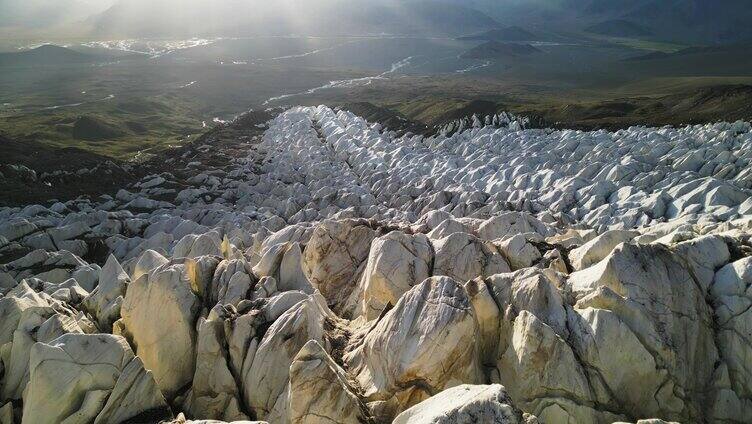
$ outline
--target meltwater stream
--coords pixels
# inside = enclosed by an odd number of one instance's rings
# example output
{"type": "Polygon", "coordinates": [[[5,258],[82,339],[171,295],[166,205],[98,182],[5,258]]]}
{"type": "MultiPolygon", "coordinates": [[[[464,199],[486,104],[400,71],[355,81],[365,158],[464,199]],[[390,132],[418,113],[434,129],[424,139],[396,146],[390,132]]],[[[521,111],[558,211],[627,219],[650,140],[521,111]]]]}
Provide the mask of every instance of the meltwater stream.
{"type": "Polygon", "coordinates": [[[271,103],[293,97],[313,94],[321,90],[337,88],[347,88],[370,85],[373,81],[387,79],[388,76],[405,67],[410,65],[413,58],[412,56],[401,60],[392,64],[390,69],[378,75],[344,80],[331,81],[327,84],[301,92],[289,94],[286,94],[270,98],[263,103],[263,105],[268,105],[271,103]]]}

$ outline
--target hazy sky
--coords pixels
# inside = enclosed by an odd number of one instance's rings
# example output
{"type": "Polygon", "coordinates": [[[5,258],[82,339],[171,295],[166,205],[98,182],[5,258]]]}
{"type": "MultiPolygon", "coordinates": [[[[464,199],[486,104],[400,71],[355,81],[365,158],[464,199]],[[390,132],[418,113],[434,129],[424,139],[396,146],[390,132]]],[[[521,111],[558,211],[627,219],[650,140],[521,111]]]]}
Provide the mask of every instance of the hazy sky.
{"type": "MultiPolygon", "coordinates": [[[[247,9],[239,13],[244,16],[252,5],[258,7],[276,2],[276,0],[265,1],[259,0],[30,0],[0,0],[0,37],[18,39],[44,37],[86,36],[98,31],[97,25],[100,20],[107,25],[126,27],[137,25],[142,22],[152,26],[163,25],[167,28],[178,26],[194,25],[198,28],[202,25],[211,25],[213,20],[220,19],[215,12],[236,8],[247,9]],[[112,6],[117,6],[111,13],[106,13],[112,6]]],[[[234,13],[227,12],[231,17],[234,13]]]]}
{"type": "MultiPolygon", "coordinates": [[[[243,18],[247,19],[249,14],[260,15],[273,12],[277,15],[294,16],[297,9],[305,9],[313,4],[330,3],[337,0],[0,0],[0,27],[11,27],[21,30],[25,28],[43,31],[57,26],[74,24],[97,18],[101,14],[114,5],[117,6],[109,16],[110,22],[118,19],[122,21],[139,20],[150,21],[161,20],[167,27],[173,24],[210,25],[212,19],[230,20],[243,18]]],[[[374,0],[387,2],[392,0],[374,0]]]]}
{"type": "Polygon", "coordinates": [[[83,19],[93,14],[100,13],[110,7],[117,0],[0,0],[0,26],[26,26],[37,27],[83,19]]]}
{"type": "MultiPolygon", "coordinates": [[[[446,6],[447,2],[461,7],[465,5],[463,0],[0,0],[0,29],[17,37],[33,35],[43,36],[100,37],[148,37],[233,34],[254,32],[263,33],[288,33],[311,34],[344,28],[362,28],[363,32],[389,30],[384,24],[421,27],[426,20],[435,20],[435,14],[456,15],[460,27],[479,16],[465,16],[446,6]],[[441,1],[445,3],[436,14],[435,6],[416,12],[414,5],[441,1]]],[[[495,0],[499,2],[517,2],[526,0],[495,0]]],[[[471,0],[477,4],[491,0],[471,0]]]]}
{"type": "MultiPolygon", "coordinates": [[[[13,38],[34,37],[164,37],[247,34],[253,32],[268,34],[290,33],[305,34],[316,34],[341,28],[349,32],[354,28],[369,34],[375,31],[393,32],[399,28],[408,27],[412,30],[434,32],[443,27],[453,32],[477,28],[484,18],[517,25],[521,19],[528,20],[538,12],[553,11],[558,18],[562,18],[560,12],[571,9],[574,4],[598,0],[0,0],[0,35],[13,38]],[[420,8],[421,4],[430,4],[429,8],[420,8]]],[[[616,0],[600,0],[611,5],[616,0]]]]}

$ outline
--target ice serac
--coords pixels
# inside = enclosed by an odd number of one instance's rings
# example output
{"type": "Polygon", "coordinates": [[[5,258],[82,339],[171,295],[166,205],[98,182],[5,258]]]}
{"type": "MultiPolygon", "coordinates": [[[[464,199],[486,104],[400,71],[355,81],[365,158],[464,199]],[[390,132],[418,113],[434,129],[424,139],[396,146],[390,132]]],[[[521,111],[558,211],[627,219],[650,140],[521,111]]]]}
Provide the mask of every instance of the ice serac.
{"type": "Polygon", "coordinates": [[[624,242],[628,242],[640,234],[635,231],[615,230],[611,230],[600,235],[582,246],[572,250],[569,254],[569,258],[575,270],[581,270],[599,262],[611,253],[615,247],[624,242]]]}
{"type": "MultiPolygon", "coordinates": [[[[206,418],[218,418],[228,421],[240,421],[248,418],[242,410],[238,385],[229,362],[230,358],[225,327],[225,320],[229,318],[230,312],[221,307],[215,307],[207,319],[201,319],[198,328],[196,351],[196,366],[187,407],[193,417],[206,418]]],[[[236,372],[239,367],[235,366],[236,372]]]]}
{"type": "Polygon", "coordinates": [[[747,257],[726,265],[716,273],[710,290],[717,330],[717,342],[723,364],[716,370],[716,384],[718,392],[714,400],[712,419],[729,420],[739,416],[748,416],[752,411],[752,371],[749,366],[752,360],[752,291],[752,257],[747,257]]]}
{"type": "Polygon", "coordinates": [[[387,305],[395,305],[401,296],[411,288],[422,282],[432,274],[433,249],[428,238],[422,234],[410,235],[400,231],[393,231],[385,236],[375,239],[372,243],[365,270],[362,278],[363,304],[364,315],[369,320],[378,317],[387,305]]]}
{"type": "MultiPolygon", "coordinates": [[[[212,307],[217,304],[237,304],[241,301],[248,298],[249,294],[256,283],[256,278],[249,263],[244,259],[232,259],[219,262],[214,269],[213,275],[210,279],[211,283],[202,294],[205,303],[208,307],[212,307]]],[[[209,279],[204,279],[197,275],[195,281],[209,281],[209,279]]]]}
{"type": "Polygon", "coordinates": [[[438,224],[439,225],[431,226],[431,231],[427,233],[427,236],[432,239],[440,239],[448,236],[454,233],[472,233],[473,230],[453,217],[449,216],[438,224]]]}
{"type": "Polygon", "coordinates": [[[99,283],[89,295],[84,300],[84,307],[90,314],[96,318],[99,328],[106,333],[112,331],[112,324],[119,319],[122,305],[130,279],[127,274],[114,256],[110,255],[107,261],[100,272],[99,283]]]}
{"type": "Polygon", "coordinates": [[[131,276],[132,282],[138,279],[143,275],[147,274],[163,265],[169,263],[168,259],[158,252],[151,250],[145,250],[138,258],[132,266],[131,276]]]}
{"type": "Polygon", "coordinates": [[[217,420],[192,420],[186,419],[184,415],[180,414],[176,419],[169,421],[165,421],[159,424],[271,424],[265,421],[249,421],[245,420],[241,421],[235,421],[229,422],[217,420]]]}
{"type": "MultiPolygon", "coordinates": [[[[322,106],[251,112],[165,154],[171,171],[151,174],[113,194],[42,205],[0,208],[0,423],[124,423],[128,422],[219,423],[256,419],[271,423],[594,423],[745,423],[752,414],[752,315],[752,125],[743,122],[657,128],[634,127],[614,132],[532,129],[508,114],[467,119],[430,136],[396,132],[346,111],[322,106]]],[[[39,175],[56,183],[66,176],[39,175]]]]}
{"type": "Polygon", "coordinates": [[[445,275],[463,282],[478,277],[484,277],[500,273],[509,272],[510,268],[506,260],[492,243],[479,239],[471,234],[461,233],[455,233],[443,239],[434,242],[435,256],[433,266],[433,275],[445,275]]]}
{"type": "Polygon", "coordinates": [[[513,405],[511,399],[502,385],[460,385],[446,390],[408,409],[397,416],[393,422],[395,424],[443,424],[468,423],[519,424],[537,424],[535,417],[524,414],[513,405]]]}
{"type": "Polygon", "coordinates": [[[578,300],[570,317],[570,328],[574,328],[574,345],[587,365],[598,372],[600,378],[612,390],[614,398],[625,407],[629,407],[640,416],[655,416],[659,413],[668,418],[682,421],[702,419],[707,412],[701,407],[707,400],[708,384],[712,379],[719,356],[715,341],[713,311],[706,301],[706,292],[680,256],[660,244],[647,245],[621,244],[597,265],[571,275],[569,283],[578,300]],[[614,361],[614,355],[604,356],[600,347],[615,333],[622,334],[621,343],[633,346],[622,353],[641,361],[614,361]],[[638,393],[629,393],[625,387],[635,387],[630,378],[637,375],[645,375],[638,393]]]}
{"type": "Polygon", "coordinates": [[[368,222],[355,220],[335,221],[329,220],[323,222],[316,227],[303,253],[303,270],[308,280],[324,297],[329,305],[337,312],[341,311],[352,305],[348,302],[348,298],[356,286],[359,275],[362,271],[369,253],[371,243],[376,234],[368,222]]]}
{"type": "Polygon", "coordinates": [[[176,245],[173,252],[175,257],[180,257],[193,258],[206,255],[221,256],[222,254],[221,246],[222,242],[221,237],[218,232],[209,232],[202,234],[189,234],[183,237],[176,245]]]}
{"type": "Polygon", "coordinates": [[[562,283],[556,274],[540,269],[530,268],[511,273],[494,275],[484,280],[502,316],[499,322],[499,338],[495,346],[497,355],[501,355],[506,351],[514,332],[514,327],[517,323],[518,315],[524,312],[530,313],[547,326],[551,328],[554,333],[566,338],[568,333],[565,299],[557,286],[562,283]]]}
{"type": "Polygon", "coordinates": [[[533,232],[545,237],[553,235],[555,232],[552,228],[536,218],[524,213],[508,212],[488,219],[482,223],[478,230],[479,236],[486,240],[493,240],[530,232],[533,232]]]}
{"type": "Polygon", "coordinates": [[[541,259],[542,256],[539,250],[527,238],[524,234],[519,234],[507,238],[495,244],[499,250],[508,261],[511,269],[516,270],[530,267],[541,259]]]}
{"type": "Polygon", "coordinates": [[[49,342],[67,333],[95,332],[94,324],[65,304],[54,299],[45,292],[37,293],[24,281],[13,289],[7,298],[0,299],[0,313],[9,320],[5,324],[17,325],[13,328],[5,327],[11,332],[2,336],[5,341],[0,344],[0,362],[4,368],[0,382],[0,401],[21,400],[29,379],[29,365],[31,349],[38,342],[49,342]],[[12,312],[21,312],[15,318],[12,312]]]}
{"type": "Polygon", "coordinates": [[[165,265],[138,279],[130,284],[121,309],[122,321],[127,336],[131,338],[136,350],[136,354],[142,359],[147,369],[153,372],[155,379],[164,396],[170,399],[180,391],[193,378],[196,353],[196,325],[201,303],[199,298],[191,289],[190,282],[184,265],[165,265]]]}
{"type": "Polygon", "coordinates": [[[313,288],[303,272],[302,265],[303,257],[301,245],[297,242],[290,242],[287,246],[284,252],[280,263],[279,274],[279,287],[280,291],[285,291],[298,290],[309,294],[313,294],[313,288]]]}
{"type": "Polygon", "coordinates": [[[30,287],[26,281],[23,281],[17,285],[0,300],[0,313],[4,319],[0,323],[0,346],[7,344],[13,340],[14,333],[22,319],[22,314],[29,308],[47,307],[51,308],[58,303],[45,293],[38,293],[30,287]]]}
{"type": "Polygon", "coordinates": [[[24,400],[23,423],[36,424],[70,422],[113,423],[147,419],[157,421],[164,418],[171,418],[172,414],[156,384],[151,373],[145,370],[139,358],[134,355],[123,337],[101,334],[86,335],[80,334],[68,334],[48,343],[37,343],[32,349],[30,361],[30,380],[24,400]]]}
{"type": "Polygon", "coordinates": [[[290,366],[289,403],[289,423],[294,424],[325,424],[330,423],[359,424],[372,422],[368,414],[366,407],[355,393],[348,380],[347,374],[334,361],[319,343],[311,339],[299,352],[290,366]]]}
{"type": "Polygon", "coordinates": [[[12,403],[9,402],[0,407],[0,424],[12,424],[16,422],[15,417],[15,412],[12,403]]]}
{"type": "Polygon", "coordinates": [[[449,277],[433,277],[409,290],[390,311],[383,316],[344,358],[347,367],[363,391],[364,398],[369,402],[383,402],[378,408],[399,411],[414,405],[445,389],[465,382],[477,383],[482,381],[478,344],[479,330],[473,307],[463,286],[449,277]]]}
{"type": "Polygon", "coordinates": [[[496,302],[489,286],[483,279],[479,278],[464,283],[464,287],[473,309],[478,327],[478,331],[479,337],[477,341],[479,349],[480,361],[486,372],[488,367],[494,368],[497,356],[497,352],[501,334],[501,323],[502,312],[496,302]]]}
{"type": "Polygon", "coordinates": [[[309,340],[318,341],[329,352],[332,348],[331,337],[326,330],[334,331],[339,320],[328,308],[325,300],[319,293],[315,293],[282,314],[266,331],[257,348],[252,363],[244,366],[242,377],[245,403],[258,418],[275,421],[271,418],[283,419],[288,416],[286,394],[289,378],[290,367],[298,353],[309,340]]]}
{"type": "Polygon", "coordinates": [[[543,422],[565,422],[594,423],[603,422],[616,416],[612,414],[603,414],[599,411],[588,406],[598,404],[598,393],[593,393],[586,375],[586,371],[569,345],[549,326],[527,311],[522,311],[514,321],[513,332],[506,351],[502,355],[499,360],[500,381],[505,384],[511,396],[521,408],[537,416],[543,422]]]}

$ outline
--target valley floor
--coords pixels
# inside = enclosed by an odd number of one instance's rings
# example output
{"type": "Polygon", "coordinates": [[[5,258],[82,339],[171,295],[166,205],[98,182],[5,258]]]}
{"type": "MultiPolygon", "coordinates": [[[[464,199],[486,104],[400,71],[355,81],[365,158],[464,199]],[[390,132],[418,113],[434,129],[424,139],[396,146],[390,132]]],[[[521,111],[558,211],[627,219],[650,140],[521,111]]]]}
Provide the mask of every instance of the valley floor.
{"type": "Polygon", "coordinates": [[[135,168],[90,169],[43,177],[20,168],[13,170],[33,183],[55,181],[53,188],[106,175],[113,176],[94,196],[43,204],[38,200],[0,210],[0,423],[120,422],[186,422],[190,419],[234,421],[255,419],[273,423],[566,423],[636,422],[650,418],[683,422],[738,423],[752,415],[752,377],[749,368],[752,293],[752,126],[745,122],[590,132],[527,128],[531,123],[506,113],[456,120],[430,130],[370,104],[348,107],[370,117],[388,118],[385,126],[347,111],[320,106],[252,113],[135,168]]]}

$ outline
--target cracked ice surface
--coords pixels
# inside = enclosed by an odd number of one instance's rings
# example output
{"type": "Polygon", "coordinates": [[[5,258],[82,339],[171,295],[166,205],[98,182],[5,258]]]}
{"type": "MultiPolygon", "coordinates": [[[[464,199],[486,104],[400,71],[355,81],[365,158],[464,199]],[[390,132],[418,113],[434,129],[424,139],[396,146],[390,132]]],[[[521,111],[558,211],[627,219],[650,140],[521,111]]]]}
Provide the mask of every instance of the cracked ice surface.
{"type": "MultiPolygon", "coordinates": [[[[402,423],[495,422],[523,424],[571,422],[601,424],[655,418],[684,422],[737,423],[752,415],[752,341],[752,203],[749,199],[752,132],[748,123],[722,123],[692,127],[586,132],[527,129],[506,114],[447,127],[448,131],[435,137],[399,136],[345,111],[298,107],[277,115],[263,132],[256,121],[229,124],[227,133],[211,132],[168,159],[174,171],[148,176],[112,196],[0,210],[0,387],[0,422],[116,422],[169,419],[179,411],[194,419],[261,420],[271,423],[336,422],[402,423]]],[[[179,414],[174,424],[192,423],[179,414]]]]}
{"type": "Polygon", "coordinates": [[[599,230],[647,226],[679,218],[689,222],[727,221],[752,211],[749,199],[752,186],[752,132],[748,123],[722,123],[680,128],[652,128],[634,127],[616,132],[537,129],[521,130],[516,123],[500,127],[479,125],[448,137],[398,136],[347,112],[318,107],[314,108],[294,108],[278,116],[264,136],[264,143],[270,150],[269,160],[276,176],[299,172],[318,182],[308,189],[313,193],[323,190],[360,198],[353,206],[376,204],[390,209],[390,213],[412,221],[430,208],[444,210],[458,217],[493,212],[506,208],[530,212],[567,224],[580,223],[599,230]]]}

